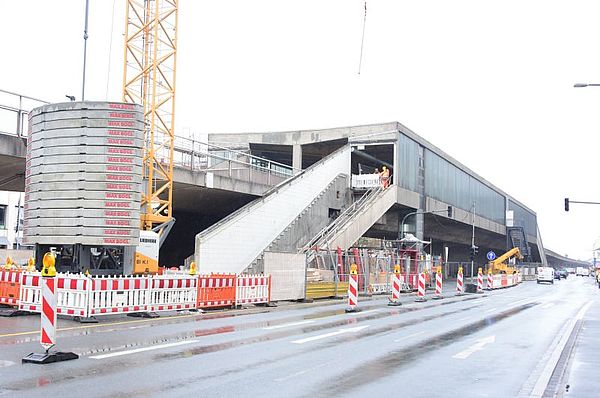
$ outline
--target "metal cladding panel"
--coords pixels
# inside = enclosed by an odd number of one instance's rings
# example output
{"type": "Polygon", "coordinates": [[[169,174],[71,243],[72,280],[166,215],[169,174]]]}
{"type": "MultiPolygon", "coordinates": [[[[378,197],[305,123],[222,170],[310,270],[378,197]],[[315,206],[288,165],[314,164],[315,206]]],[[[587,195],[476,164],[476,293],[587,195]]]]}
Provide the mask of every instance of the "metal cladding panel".
{"type": "Polygon", "coordinates": [[[43,147],[30,151],[30,158],[32,159],[50,156],[58,156],[56,157],[71,155],[97,155],[120,156],[125,156],[142,157],[142,150],[137,148],[124,148],[116,146],[100,145],[96,146],[80,145],[75,146],[43,147]]]}
{"type": "Polygon", "coordinates": [[[41,174],[72,173],[82,172],[87,173],[125,173],[139,176],[139,180],[141,183],[141,176],[142,170],[141,166],[134,165],[110,164],[91,164],[82,163],[78,164],[60,164],[44,165],[28,168],[26,167],[26,177],[41,174]]]}
{"type": "Polygon", "coordinates": [[[23,242],[25,244],[45,244],[49,245],[60,244],[73,244],[77,243],[85,245],[100,246],[137,246],[140,238],[113,237],[107,236],[103,237],[89,236],[30,236],[24,235],[23,242]]]}
{"type": "Polygon", "coordinates": [[[79,119],[99,119],[122,120],[132,120],[144,122],[143,114],[138,112],[127,110],[60,110],[52,112],[44,112],[33,115],[29,118],[29,122],[35,125],[42,122],[62,120],[79,119]]]}
{"type": "Polygon", "coordinates": [[[62,137],[49,139],[32,140],[28,145],[28,153],[32,152],[39,149],[54,147],[71,148],[75,147],[79,148],[83,146],[102,146],[125,147],[142,148],[143,144],[143,139],[135,137],[113,136],[102,135],[100,136],[62,137]]]}
{"type": "Polygon", "coordinates": [[[66,200],[73,199],[77,200],[81,199],[88,200],[113,200],[141,202],[141,192],[107,191],[73,190],[69,190],[67,191],[53,191],[27,192],[25,195],[25,201],[30,202],[38,201],[61,200],[66,200]]]}
{"type": "Polygon", "coordinates": [[[113,120],[109,119],[65,119],[63,120],[43,121],[32,126],[32,132],[43,130],[51,130],[69,128],[78,128],[82,127],[91,128],[111,128],[143,130],[145,125],[143,122],[135,120],[121,120],[117,119],[113,120]]]}
{"type": "Polygon", "coordinates": [[[139,219],[127,218],[100,218],[78,217],[66,217],[62,218],[48,217],[47,218],[40,217],[36,218],[29,218],[24,220],[24,228],[45,227],[77,227],[81,226],[86,227],[106,227],[139,228],[140,223],[139,219]]]}
{"type": "MultiPolygon", "coordinates": [[[[76,200],[47,200],[25,201],[25,210],[48,209],[106,209],[139,211],[140,203],[131,201],[95,200],[78,199],[76,200]]],[[[24,214],[28,218],[28,214],[24,214]]]]}
{"type": "Polygon", "coordinates": [[[141,192],[141,183],[125,182],[105,182],[85,181],[75,180],[70,181],[54,182],[31,182],[31,180],[27,182],[29,190],[28,193],[39,192],[66,191],[74,190],[95,191],[109,191],[132,192],[138,193],[141,192]]]}
{"type": "Polygon", "coordinates": [[[120,218],[131,219],[135,220],[139,223],[138,211],[115,209],[93,209],[89,208],[85,209],[81,208],[75,209],[68,209],[37,209],[29,210],[26,215],[26,220],[41,218],[59,219],[60,218],[76,218],[80,217],[89,218],[107,218],[111,219],[120,218]]]}
{"type": "Polygon", "coordinates": [[[137,245],[139,240],[139,222],[142,185],[142,150],[144,131],[144,116],[140,105],[103,102],[70,102],[48,105],[34,109],[30,114],[26,168],[25,217],[24,242],[46,244],[81,244],[126,246],[137,245]]]}
{"type": "Polygon", "coordinates": [[[49,104],[33,109],[29,114],[30,118],[43,113],[60,111],[71,110],[121,110],[143,112],[142,106],[136,104],[102,101],[80,101],[76,102],[66,102],[49,104]]]}

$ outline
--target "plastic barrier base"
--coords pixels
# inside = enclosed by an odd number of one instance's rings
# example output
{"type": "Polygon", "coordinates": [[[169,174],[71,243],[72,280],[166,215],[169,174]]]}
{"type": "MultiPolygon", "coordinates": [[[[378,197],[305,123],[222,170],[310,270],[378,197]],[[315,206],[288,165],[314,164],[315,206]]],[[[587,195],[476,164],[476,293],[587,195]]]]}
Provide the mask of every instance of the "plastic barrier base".
{"type": "Polygon", "coordinates": [[[0,316],[3,317],[8,317],[33,314],[32,313],[20,310],[18,308],[6,307],[0,307],[0,316]]]}
{"type": "Polygon", "coordinates": [[[403,304],[399,301],[395,301],[388,297],[389,302],[386,304],[389,306],[400,306],[403,304]]]}
{"type": "Polygon", "coordinates": [[[126,315],[130,317],[143,318],[159,318],[160,316],[158,313],[154,312],[137,312],[135,313],[129,313],[126,315]]]}
{"type": "Polygon", "coordinates": [[[80,358],[78,355],[71,352],[47,352],[43,354],[32,353],[22,359],[22,363],[45,364],[51,363],[72,360],[80,358]]]}
{"type": "Polygon", "coordinates": [[[362,310],[358,307],[353,307],[355,308],[346,308],[345,311],[347,313],[354,313],[359,312],[362,310]]]}
{"type": "Polygon", "coordinates": [[[98,323],[98,319],[96,317],[92,316],[88,317],[74,317],[73,320],[82,324],[85,324],[98,323]]]}

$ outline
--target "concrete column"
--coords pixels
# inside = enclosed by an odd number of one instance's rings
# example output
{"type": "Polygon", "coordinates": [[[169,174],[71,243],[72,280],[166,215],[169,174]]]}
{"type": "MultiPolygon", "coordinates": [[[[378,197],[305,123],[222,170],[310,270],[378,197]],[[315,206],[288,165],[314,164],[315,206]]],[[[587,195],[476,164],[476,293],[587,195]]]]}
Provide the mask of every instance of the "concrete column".
{"type": "Polygon", "coordinates": [[[297,174],[302,168],[302,146],[299,144],[295,144],[293,145],[292,154],[292,167],[298,170],[294,172],[297,174]]]}

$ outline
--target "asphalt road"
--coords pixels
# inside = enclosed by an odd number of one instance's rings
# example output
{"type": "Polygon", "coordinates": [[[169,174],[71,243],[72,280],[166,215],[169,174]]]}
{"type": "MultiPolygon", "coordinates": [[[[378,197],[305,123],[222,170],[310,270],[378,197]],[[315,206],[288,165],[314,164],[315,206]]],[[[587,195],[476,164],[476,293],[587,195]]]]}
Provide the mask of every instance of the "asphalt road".
{"type": "Polygon", "coordinates": [[[39,316],[0,318],[0,396],[53,397],[135,397],[139,396],[184,397],[362,397],[366,396],[443,397],[508,397],[551,396],[569,380],[582,395],[591,387],[583,382],[595,364],[584,352],[577,340],[586,337],[588,343],[599,336],[581,327],[587,321],[600,323],[597,298],[600,293],[592,278],[570,277],[552,285],[527,282],[512,288],[457,297],[448,292],[445,299],[416,303],[413,296],[405,296],[401,307],[388,307],[386,297],[360,301],[361,312],[345,314],[345,301],[331,301],[308,304],[283,304],[276,308],[256,308],[195,314],[175,314],[157,319],[139,319],[117,316],[103,318],[99,324],[82,325],[66,319],[59,319],[58,350],[79,353],[79,360],[46,365],[21,364],[21,358],[32,352],[43,352],[38,341],[39,316]]]}

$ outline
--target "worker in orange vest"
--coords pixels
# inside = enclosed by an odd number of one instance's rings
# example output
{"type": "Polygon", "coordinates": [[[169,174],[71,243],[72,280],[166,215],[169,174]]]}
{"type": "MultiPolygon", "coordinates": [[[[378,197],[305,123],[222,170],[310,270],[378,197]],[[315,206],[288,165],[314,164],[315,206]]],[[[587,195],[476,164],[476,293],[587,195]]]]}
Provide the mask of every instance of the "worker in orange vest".
{"type": "Polygon", "coordinates": [[[382,171],[380,175],[381,177],[381,182],[384,189],[388,187],[389,185],[389,170],[386,166],[382,166],[382,171]]]}

